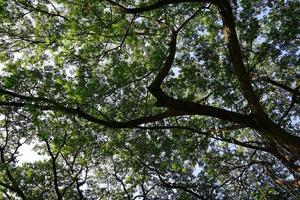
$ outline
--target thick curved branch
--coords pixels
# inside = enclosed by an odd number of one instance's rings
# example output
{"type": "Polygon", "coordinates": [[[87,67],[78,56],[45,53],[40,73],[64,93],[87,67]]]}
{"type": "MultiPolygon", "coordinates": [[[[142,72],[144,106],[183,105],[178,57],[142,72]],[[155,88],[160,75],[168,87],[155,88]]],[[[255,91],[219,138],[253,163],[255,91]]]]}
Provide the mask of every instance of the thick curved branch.
{"type": "Polygon", "coordinates": [[[235,28],[235,20],[232,9],[231,2],[227,0],[218,0],[216,4],[223,21],[224,35],[228,46],[230,58],[237,77],[240,83],[241,88],[243,92],[244,96],[249,103],[253,112],[256,113],[262,113],[263,109],[255,93],[251,84],[251,80],[249,75],[244,64],[243,57],[241,49],[235,28]]]}
{"type": "Polygon", "coordinates": [[[127,8],[124,6],[114,1],[110,0],[105,0],[110,4],[118,7],[124,12],[130,14],[136,14],[153,10],[161,8],[168,5],[171,5],[183,3],[190,3],[194,2],[201,3],[209,3],[212,1],[210,0],[160,0],[155,3],[145,6],[134,8],[127,8]]]}
{"type": "MultiPolygon", "coordinates": [[[[184,115],[204,115],[218,118],[236,123],[240,123],[255,128],[255,125],[253,121],[250,116],[248,116],[218,108],[180,100],[177,100],[167,96],[160,88],[160,85],[164,79],[168,72],[170,68],[168,66],[172,66],[172,61],[166,61],[162,69],[159,74],[152,83],[149,87],[150,92],[155,96],[160,104],[170,109],[170,110],[160,113],[156,115],[143,117],[128,121],[124,122],[110,121],[103,120],[96,117],[85,112],[79,108],[73,108],[64,106],[60,103],[54,101],[50,99],[43,97],[37,97],[21,95],[13,92],[2,89],[0,89],[0,93],[4,94],[21,99],[27,101],[26,103],[22,102],[0,102],[0,105],[7,106],[24,107],[28,106],[34,107],[43,110],[57,110],[62,111],[66,113],[72,114],[98,124],[101,125],[112,128],[126,128],[135,127],[141,124],[159,121],[169,117],[184,115]],[[158,85],[158,91],[155,90],[158,85]]],[[[171,59],[175,57],[169,55],[168,58],[171,59]]]]}
{"type": "Polygon", "coordinates": [[[176,42],[178,31],[173,31],[171,36],[171,40],[169,44],[169,49],[168,55],[162,67],[152,82],[148,87],[151,94],[156,98],[158,106],[165,107],[169,108],[169,109],[181,111],[191,115],[203,115],[217,118],[235,123],[243,124],[255,129],[259,129],[258,128],[253,120],[250,116],[245,115],[223,109],[217,108],[212,106],[204,105],[197,103],[180,100],[170,97],[163,92],[161,88],[161,85],[168,74],[171,68],[174,61],[176,50],[176,42]]]}
{"type": "Polygon", "coordinates": [[[65,113],[74,115],[87,120],[91,122],[111,128],[133,128],[139,125],[163,120],[164,119],[175,116],[186,115],[186,113],[179,111],[168,110],[164,112],[155,115],[142,117],[136,119],[123,122],[112,121],[108,121],[100,119],[90,114],[85,112],[79,108],[75,108],[64,106],[64,105],[53,100],[42,97],[27,96],[18,94],[11,91],[5,90],[2,88],[0,88],[0,94],[5,94],[12,97],[18,98],[26,102],[21,102],[13,101],[9,102],[5,101],[0,101],[0,106],[21,107],[33,107],[42,110],[56,110],[61,111],[65,113]]]}
{"type": "MultiPolygon", "coordinates": [[[[160,89],[160,87],[162,83],[168,74],[171,68],[174,61],[175,56],[176,52],[177,38],[178,32],[174,31],[173,30],[171,37],[171,41],[170,39],[168,54],[162,67],[152,82],[148,87],[149,91],[155,93],[155,90],[160,89]]],[[[155,97],[157,96],[153,94],[155,97]]]]}
{"type": "Polygon", "coordinates": [[[227,0],[219,0],[214,3],[218,9],[223,21],[224,33],[225,39],[227,43],[229,51],[229,55],[235,72],[241,87],[244,96],[248,102],[253,113],[253,118],[255,122],[263,131],[260,131],[260,134],[266,139],[280,146],[288,151],[296,157],[300,158],[300,138],[291,134],[287,132],[278,125],[272,121],[264,111],[257,97],[251,84],[251,80],[249,75],[244,64],[243,57],[241,49],[237,35],[235,27],[235,18],[232,10],[231,1],[227,0]]]}

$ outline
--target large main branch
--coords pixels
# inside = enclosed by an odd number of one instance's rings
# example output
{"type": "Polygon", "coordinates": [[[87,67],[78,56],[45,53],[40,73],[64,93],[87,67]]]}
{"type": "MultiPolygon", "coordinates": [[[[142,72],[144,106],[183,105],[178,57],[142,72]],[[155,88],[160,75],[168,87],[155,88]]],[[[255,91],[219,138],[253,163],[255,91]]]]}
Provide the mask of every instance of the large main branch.
{"type": "MultiPolygon", "coordinates": [[[[136,8],[127,8],[111,0],[106,0],[111,4],[117,6],[122,9],[122,12],[134,14],[154,10],[170,4],[177,4],[191,2],[195,2],[210,3],[214,4],[219,11],[223,21],[224,34],[228,47],[232,64],[238,79],[245,98],[248,102],[251,108],[253,114],[253,118],[247,117],[250,123],[246,124],[250,127],[260,131],[260,134],[266,139],[286,149],[297,157],[300,157],[300,138],[289,133],[273,122],[264,111],[258,97],[257,97],[251,84],[251,80],[244,64],[243,57],[239,42],[235,28],[235,21],[230,0],[165,0],[161,0],[149,5],[136,8]]],[[[225,110],[189,102],[174,99],[168,96],[161,90],[160,86],[171,67],[174,57],[176,49],[176,35],[173,34],[171,40],[169,54],[165,62],[165,67],[162,68],[155,79],[149,87],[149,91],[156,97],[158,105],[187,112],[191,114],[196,114],[210,116],[225,120],[231,121],[236,123],[240,123],[245,119],[245,115],[238,116],[243,120],[239,120],[237,115],[225,110]],[[175,47],[171,47],[172,44],[175,47]]]]}
{"type": "Polygon", "coordinates": [[[152,95],[156,98],[158,106],[166,107],[173,110],[177,110],[193,115],[201,115],[213,117],[232,122],[246,125],[252,128],[258,129],[258,128],[252,118],[249,116],[234,112],[223,109],[217,108],[212,106],[204,105],[197,103],[180,100],[170,97],[162,91],[161,86],[165,78],[168,74],[171,68],[174,61],[176,50],[176,42],[178,31],[173,31],[171,36],[171,40],[169,44],[169,48],[168,55],[162,67],[148,88],[152,95]]]}
{"type": "Polygon", "coordinates": [[[260,131],[261,135],[266,139],[277,144],[292,153],[296,157],[300,158],[300,138],[296,136],[292,135],[273,122],[267,115],[264,111],[257,97],[251,84],[250,78],[243,61],[243,57],[242,52],[239,41],[237,35],[235,25],[235,18],[232,11],[231,2],[228,0],[218,0],[215,4],[218,9],[223,21],[224,34],[228,47],[231,61],[245,98],[248,102],[253,113],[255,122],[261,127],[262,131],[260,131]]]}
{"type": "Polygon", "coordinates": [[[159,121],[169,117],[183,115],[202,115],[217,118],[235,123],[242,124],[257,130],[264,138],[286,149],[297,157],[300,158],[300,138],[289,133],[273,122],[264,111],[262,106],[252,87],[250,78],[243,61],[243,56],[235,28],[235,20],[231,5],[231,1],[227,0],[161,0],[149,5],[136,8],[127,8],[117,2],[110,0],[105,0],[111,4],[117,6],[124,12],[134,14],[154,10],[170,4],[177,4],[191,2],[206,3],[210,3],[216,6],[223,20],[224,34],[228,46],[230,58],[244,96],[251,108],[253,114],[250,116],[206,105],[172,98],[162,91],[161,85],[171,69],[174,59],[176,51],[176,40],[178,31],[173,31],[169,48],[169,53],[164,64],[153,81],[148,88],[151,93],[157,100],[157,105],[168,108],[168,111],[152,116],[143,117],[125,122],[119,122],[100,119],[78,108],[67,107],[52,100],[41,97],[35,97],[25,96],[1,89],[0,93],[24,100],[20,102],[0,102],[0,105],[15,106],[19,107],[32,106],[42,109],[60,110],[83,118],[89,121],[105,126],[113,128],[124,128],[135,127],[141,124],[159,121]]]}
{"type": "Polygon", "coordinates": [[[17,94],[17,93],[0,88],[0,94],[4,94],[8,96],[20,99],[22,101],[0,101],[0,106],[19,107],[33,107],[42,110],[54,110],[61,111],[65,113],[74,115],[81,118],[85,119],[88,121],[111,128],[133,128],[138,126],[142,124],[160,121],[170,117],[185,115],[188,114],[180,111],[168,110],[164,112],[155,115],[142,117],[124,122],[120,122],[111,120],[106,120],[100,119],[90,114],[79,108],[74,108],[69,106],[65,106],[61,103],[55,101],[44,97],[39,97],[29,96],[17,94]]]}
{"type": "MultiPolygon", "coordinates": [[[[155,115],[142,117],[128,121],[122,122],[115,121],[111,121],[100,119],[86,112],[79,108],[75,108],[64,105],[53,100],[42,97],[38,97],[22,95],[0,88],[0,94],[4,94],[22,100],[22,102],[18,101],[0,101],[0,106],[21,107],[34,107],[38,109],[45,110],[57,110],[66,113],[74,115],[95,123],[101,125],[112,128],[132,128],[145,123],[157,122],[170,117],[186,115],[204,115],[214,117],[225,120],[246,125],[246,126],[254,128],[255,126],[254,122],[251,117],[237,113],[213,107],[180,100],[177,100],[167,96],[163,93],[156,96],[158,100],[160,100],[161,105],[169,108],[169,110],[155,115]],[[167,107],[166,104],[170,104],[167,107]]],[[[156,91],[150,90],[156,95],[156,91]]],[[[162,92],[161,90],[157,92],[162,92]]]]}
{"type": "Polygon", "coordinates": [[[106,0],[106,2],[107,2],[118,7],[124,12],[130,14],[136,14],[153,10],[158,9],[164,6],[176,4],[185,3],[197,2],[198,3],[202,2],[203,3],[209,3],[212,1],[210,0],[160,0],[155,3],[145,6],[143,6],[135,8],[127,8],[124,6],[112,0],[106,0]]]}

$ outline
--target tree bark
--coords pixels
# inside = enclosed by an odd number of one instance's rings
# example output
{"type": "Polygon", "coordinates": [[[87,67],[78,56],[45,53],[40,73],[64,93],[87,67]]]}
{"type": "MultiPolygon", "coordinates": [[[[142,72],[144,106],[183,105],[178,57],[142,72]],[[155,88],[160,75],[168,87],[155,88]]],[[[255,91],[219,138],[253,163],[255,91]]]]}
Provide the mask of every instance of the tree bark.
{"type": "Polygon", "coordinates": [[[243,93],[250,106],[251,110],[253,114],[253,118],[256,123],[261,130],[259,132],[263,137],[269,141],[278,145],[290,152],[291,154],[299,159],[300,157],[300,138],[289,133],[273,122],[267,115],[264,111],[257,97],[251,84],[250,78],[243,61],[243,57],[242,52],[239,41],[237,35],[235,25],[235,20],[230,0],[218,0],[215,5],[216,5],[222,18],[224,31],[224,36],[228,46],[231,61],[243,93]]]}

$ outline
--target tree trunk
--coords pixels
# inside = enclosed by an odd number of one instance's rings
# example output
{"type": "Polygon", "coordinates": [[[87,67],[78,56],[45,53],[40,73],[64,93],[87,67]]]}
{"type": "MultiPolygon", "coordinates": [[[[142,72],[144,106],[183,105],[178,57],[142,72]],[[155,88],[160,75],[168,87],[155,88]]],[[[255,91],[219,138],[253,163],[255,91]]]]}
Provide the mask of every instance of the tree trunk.
{"type": "Polygon", "coordinates": [[[244,65],[242,52],[235,28],[235,20],[232,9],[230,0],[217,0],[216,5],[222,18],[224,31],[224,36],[228,46],[231,61],[241,87],[244,96],[248,102],[252,111],[254,120],[258,126],[259,132],[263,138],[269,141],[278,145],[283,148],[289,152],[298,159],[300,158],[300,138],[291,134],[287,132],[278,125],[273,122],[267,115],[264,111],[252,87],[250,77],[244,65]]]}

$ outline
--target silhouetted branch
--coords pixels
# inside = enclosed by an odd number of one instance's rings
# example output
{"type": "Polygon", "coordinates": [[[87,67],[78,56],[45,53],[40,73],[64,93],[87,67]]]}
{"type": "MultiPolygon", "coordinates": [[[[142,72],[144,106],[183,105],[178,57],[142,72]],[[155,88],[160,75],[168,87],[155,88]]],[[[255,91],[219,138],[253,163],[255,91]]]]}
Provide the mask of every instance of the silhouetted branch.
{"type": "Polygon", "coordinates": [[[105,0],[110,4],[119,7],[123,12],[131,14],[135,14],[149,11],[164,7],[165,6],[174,4],[172,5],[174,5],[182,3],[190,3],[194,2],[201,3],[209,3],[213,1],[207,0],[158,0],[157,2],[147,6],[145,6],[134,8],[127,8],[124,6],[112,0],[105,0]]]}

